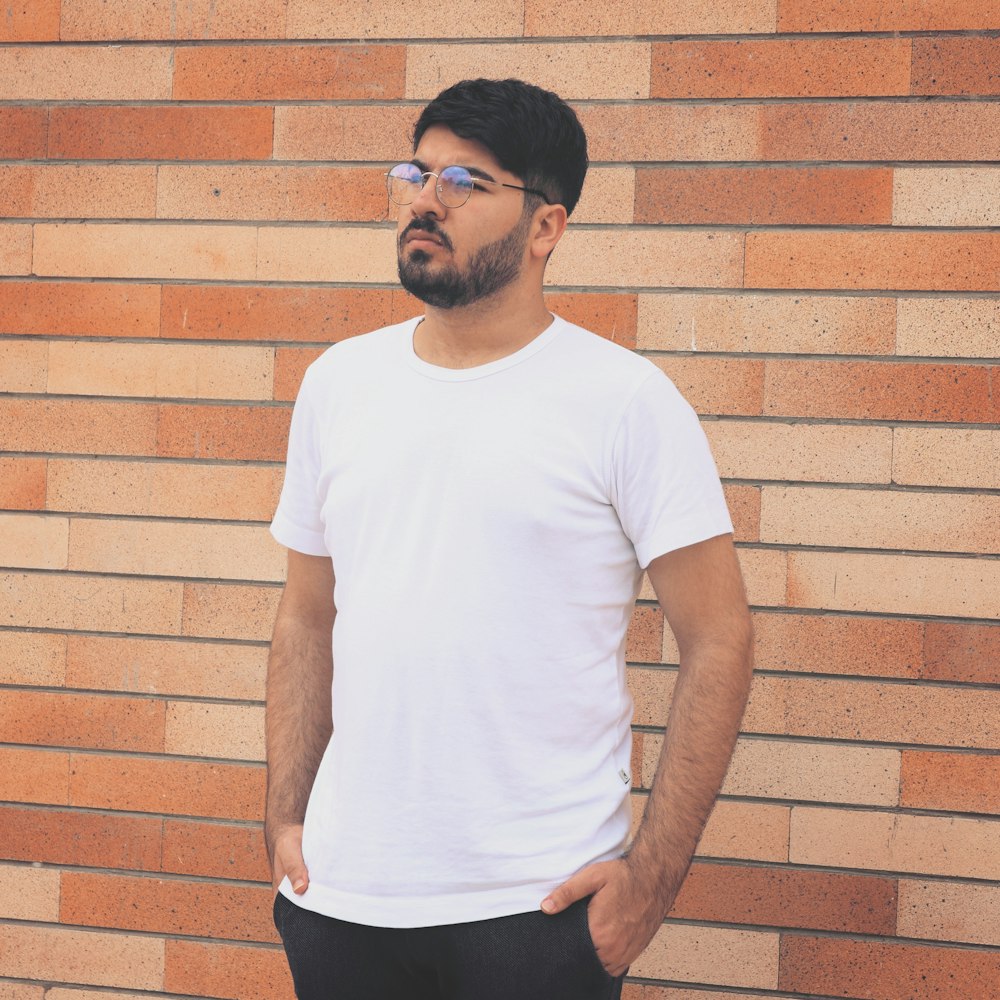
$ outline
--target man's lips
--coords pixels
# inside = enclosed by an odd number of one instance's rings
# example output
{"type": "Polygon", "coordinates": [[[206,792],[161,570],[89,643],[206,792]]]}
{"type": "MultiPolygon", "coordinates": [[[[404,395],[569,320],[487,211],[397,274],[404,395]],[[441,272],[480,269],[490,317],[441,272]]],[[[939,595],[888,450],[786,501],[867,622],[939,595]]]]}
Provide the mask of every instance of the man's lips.
{"type": "Polygon", "coordinates": [[[440,234],[433,232],[422,227],[414,227],[404,232],[402,243],[404,245],[417,244],[426,244],[442,247],[446,249],[451,249],[447,238],[440,234]]]}

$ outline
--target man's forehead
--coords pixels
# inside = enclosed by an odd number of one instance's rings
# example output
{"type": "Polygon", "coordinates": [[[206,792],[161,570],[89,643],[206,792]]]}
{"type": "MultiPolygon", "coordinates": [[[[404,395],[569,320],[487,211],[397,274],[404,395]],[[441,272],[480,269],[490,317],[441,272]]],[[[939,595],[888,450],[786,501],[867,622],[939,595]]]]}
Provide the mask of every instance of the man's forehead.
{"type": "Polygon", "coordinates": [[[476,140],[461,138],[445,125],[433,125],[424,132],[414,151],[413,158],[433,169],[454,164],[469,167],[475,167],[493,174],[504,171],[492,152],[476,140]]]}

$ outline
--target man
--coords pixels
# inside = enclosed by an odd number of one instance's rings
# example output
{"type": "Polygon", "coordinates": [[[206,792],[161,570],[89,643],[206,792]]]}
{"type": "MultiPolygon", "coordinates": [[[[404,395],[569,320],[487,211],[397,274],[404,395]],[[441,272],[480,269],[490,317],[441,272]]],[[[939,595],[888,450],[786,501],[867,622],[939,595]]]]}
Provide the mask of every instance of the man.
{"type": "Polygon", "coordinates": [[[276,889],[275,914],[300,1000],[592,1000],[619,997],[625,970],[652,938],[675,898],[725,773],[751,678],[749,617],[721,488],[696,416],[652,363],[548,313],[542,295],[542,274],[578,199],[587,166],[585,137],[573,111],[555,95],[518,81],[477,80],[450,87],[424,109],[415,128],[413,159],[388,172],[389,197],[397,204],[400,282],[427,305],[424,316],[335,345],[308,369],[294,411],[285,484],[271,531],[291,551],[267,675],[268,839],[276,889]],[[662,756],[641,827],[628,850],[631,704],[624,673],[624,636],[644,568],[680,646],[680,667],[662,756]]]}

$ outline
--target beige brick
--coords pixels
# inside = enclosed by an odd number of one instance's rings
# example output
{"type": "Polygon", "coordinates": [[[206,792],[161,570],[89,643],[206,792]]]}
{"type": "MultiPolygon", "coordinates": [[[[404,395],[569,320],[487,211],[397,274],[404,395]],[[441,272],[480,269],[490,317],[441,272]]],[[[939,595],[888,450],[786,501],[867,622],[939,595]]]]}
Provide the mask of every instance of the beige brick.
{"type": "Polygon", "coordinates": [[[73,520],[69,544],[69,569],[89,572],[132,574],[150,576],[200,577],[283,581],[286,560],[285,549],[273,540],[265,526],[199,524],[187,522],[174,523],[161,521],[82,519],[73,520]]]}
{"type": "Polygon", "coordinates": [[[16,978],[54,980],[59,982],[155,990],[162,986],[164,965],[164,940],[147,936],[22,925],[0,925],[0,952],[3,956],[3,974],[16,978]]]}
{"type": "Polygon", "coordinates": [[[0,341],[0,392],[35,393],[44,392],[46,384],[48,344],[24,340],[0,341]]]}
{"type": "Polygon", "coordinates": [[[397,278],[395,232],[387,229],[353,228],[346,227],[326,228],[284,226],[260,228],[257,279],[271,281],[395,282],[397,278]]]}
{"type": "Polygon", "coordinates": [[[971,819],[922,815],[904,815],[887,812],[804,807],[793,807],[791,821],[790,862],[801,864],[986,879],[996,879],[996,858],[1000,855],[1000,821],[991,819],[971,819]]]}
{"type": "Polygon", "coordinates": [[[575,223],[627,224],[632,222],[635,191],[635,172],[633,167],[592,167],[588,171],[580,199],[571,219],[575,223]]]}
{"type": "Polygon", "coordinates": [[[182,585],[158,581],[142,581],[48,574],[5,573],[0,576],[4,586],[0,590],[0,624],[40,628],[174,634],[180,631],[182,585]]]}
{"type": "Polygon", "coordinates": [[[0,918],[8,920],[20,920],[57,922],[59,915],[59,872],[53,869],[36,868],[30,865],[0,863],[0,918]]]}
{"type": "Polygon", "coordinates": [[[67,569],[67,559],[69,524],[68,519],[38,514],[0,512],[0,559],[5,566],[41,569],[67,569]]]}
{"type": "Polygon", "coordinates": [[[264,707],[179,701],[167,705],[165,753],[178,755],[256,761],[264,761],[264,707]]]}
{"type": "Polygon", "coordinates": [[[0,634],[0,684],[40,686],[61,686],[64,678],[66,658],[66,636],[52,634],[3,630],[0,634]]]}
{"type": "MultiPolygon", "coordinates": [[[[46,995],[51,998],[54,994],[40,986],[33,986],[25,983],[21,984],[9,982],[0,984],[0,1000],[45,1000],[46,995]]],[[[79,1000],[79,998],[73,998],[73,1000],[79,1000]]]]}
{"type": "Polygon", "coordinates": [[[804,424],[727,420],[705,422],[703,426],[707,435],[721,476],[727,478],[758,480],[798,480],[818,482],[885,483],[890,482],[892,457],[892,430],[884,427],[824,424],[804,424]]]}
{"type": "Polygon", "coordinates": [[[56,164],[49,163],[41,166],[17,164],[0,167],[0,204],[7,204],[7,215],[40,218],[153,218],[156,194],[156,168],[151,166],[56,164]]]}
{"type": "Polygon", "coordinates": [[[457,19],[455,8],[446,0],[429,0],[420,7],[419,16],[401,16],[400,9],[381,4],[359,4],[351,0],[288,0],[285,37],[336,39],[390,38],[457,37],[480,38],[521,37],[523,24],[522,0],[497,0],[488,4],[470,4],[457,19]],[[448,23],[447,31],[442,31],[443,23],[448,23]]]}
{"type": "Polygon", "coordinates": [[[85,689],[263,701],[267,654],[267,648],[262,646],[151,639],[71,635],[65,653],[67,686],[85,689]]]}
{"type": "Polygon", "coordinates": [[[737,802],[721,800],[716,803],[697,848],[700,857],[735,858],[750,860],[780,862],[788,860],[790,807],[774,804],[737,802]]]}
{"type": "Polygon", "coordinates": [[[526,0],[524,7],[525,35],[575,35],[742,34],[774,31],[777,17],[777,0],[724,0],[710,4],[695,0],[678,0],[669,4],[650,4],[637,0],[626,0],[613,4],[596,4],[583,0],[561,0],[558,4],[545,0],[526,0]]]}
{"type": "Polygon", "coordinates": [[[802,295],[661,294],[645,293],[639,296],[637,345],[640,349],[657,350],[839,354],[892,354],[895,317],[894,299],[880,297],[837,297],[802,295]]]}
{"type": "Polygon", "coordinates": [[[268,521],[273,516],[281,486],[283,471],[277,468],[227,465],[54,459],[49,464],[46,505],[51,509],[71,512],[140,515],[151,517],[186,517],[268,521]]]}
{"type": "Polygon", "coordinates": [[[649,229],[645,230],[569,230],[553,255],[546,272],[546,281],[552,285],[580,285],[625,287],[672,286],[736,287],[741,283],[742,261],[742,235],[729,232],[705,232],[649,229]]]}
{"type": "Polygon", "coordinates": [[[893,178],[893,224],[908,226],[933,226],[972,227],[1000,225],[1000,167],[978,167],[918,168],[895,168],[893,178]]]}
{"type": "Polygon", "coordinates": [[[993,496],[864,489],[763,487],[761,498],[760,540],[777,544],[915,550],[988,554],[1000,552],[1000,497],[993,496]]]}
{"type": "Polygon", "coordinates": [[[269,586],[253,586],[230,584],[189,583],[184,585],[184,612],[183,635],[190,636],[231,639],[269,640],[281,592],[280,588],[269,586]]]}
{"type": "Polygon", "coordinates": [[[317,105],[276,107],[274,114],[274,159],[281,160],[333,161],[338,160],[401,160],[412,154],[409,138],[419,110],[411,106],[383,105],[365,102],[358,105],[334,106],[317,105]]]}
{"type": "Polygon", "coordinates": [[[897,932],[900,936],[971,944],[1000,945],[1000,885],[956,884],[938,880],[924,881],[901,879],[899,884],[897,932]]]}
{"type": "Polygon", "coordinates": [[[218,225],[120,224],[89,223],[73,225],[42,223],[35,226],[34,272],[40,275],[56,276],[233,280],[249,280],[255,278],[257,234],[256,228],[218,225]]]}
{"type": "Polygon", "coordinates": [[[631,965],[629,974],[638,977],[772,989],[777,988],[779,935],[774,933],[674,924],[668,924],[661,927],[646,950],[631,965]]]}
{"type": "Polygon", "coordinates": [[[254,39],[282,37],[286,0],[193,0],[178,4],[172,0],[147,0],[139,6],[130,0],[62,0],[61,35],[62,40],[203,39],[222,38],[226,39],[245,38],[254,39]]]}
{"type": "Polygon", "coordinates": [[[274,350],[266,347],[157,344],[95,343],[83,341],[59,341],[49,344],[48,391],[53,393],[109,396],[249,400],[266,400],[273,396],[274,350]]]}
{"type": "MultiPolygon", "coordinates": [[[[94,990],[73,988],[62,988],[54,987],[46,990],[44,1000],[153,1000],[162,994],[136,993],[130,992],[94,990]]],[[[1,993],[0,1000],[6,1000],[1,993]]],[[[705,1000],[712,1000],[711,996],[705,1000]]],[[[738,996],[735,1000],[742,1000],[738,996]]]]}
{"type": "Polygon", "coordinates": [[[993,489],[1000,489],[1000,431],[983,429],[946,429],[911,427],[898,427],[893,429],[893,444],[892,477],[894,482],[911,485],[950,486],[993,489]]]}
{"type": "Polygon", "coordinates": [[[783,552],[761,549],[740,548],[738,553],[749,602],[754,605],[779,606],[784,605],[787,569],[786,557],[783,552]]]}
{"type": "Polygon", "coordinates": [[[560,42],[531,44],[465,44],[444,46],[440,43],[408,45],[406,76],[406,98],[429,100],[446,87],[464,79],[513,77],[531,80],[534,84],[558,93],[566,100],[606,99],[631,100],[649,98],[650,44],[645,42],[591,42],[579,44],[560,42]]]}
{"type": "Polygon", "coordinates": [[[788,603],[792,606],[836,610],[967,617],[1000,618],[1000,563],[992,560],[851,553],[802,552],[789,554],[788,575],[788,603]]]}
{"type": "Polygon", "coordinates": [[[992,358],[1000,355],[1000,298],[910,298],[902,297],[897,300],[896,339],[896,355],[979,358],[992,358]]]}
{"type": "Polygon", "coordinates": [[[172,51],[165,47],[141,46],[103,46],[97,47],[68,45],[11,47],[0,49],[0,101],[152,101],[170,99],[172,85],[172,51]]]}
{"type": "Polygon", "coordinates": [[[69,803],[69,767],[68,754],[60,751],[31,749],[15,747],[0,750],[0,801],[64,805],[69,803]]]}
{"type": "Polygon", "coordinates": [[[0,275],[9,276],[32,274],[33,235],[31,226],[26,224],[0,223],[0,275]]]}

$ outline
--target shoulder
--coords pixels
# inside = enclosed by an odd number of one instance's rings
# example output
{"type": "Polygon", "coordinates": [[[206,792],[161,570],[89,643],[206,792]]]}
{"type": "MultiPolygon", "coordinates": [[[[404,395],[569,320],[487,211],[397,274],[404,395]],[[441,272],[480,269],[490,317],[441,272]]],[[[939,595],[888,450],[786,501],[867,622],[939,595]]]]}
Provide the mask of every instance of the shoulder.
{"type": "Polygon", "coordinates": [[[303,389],[316,384],[328,384],[343,377],[356,377],[366,370],[376,370],[404,352],[419,317],[414,317],[399,323],[350,337],[330,346],[308,366],[302,383],[303,389]]]}

